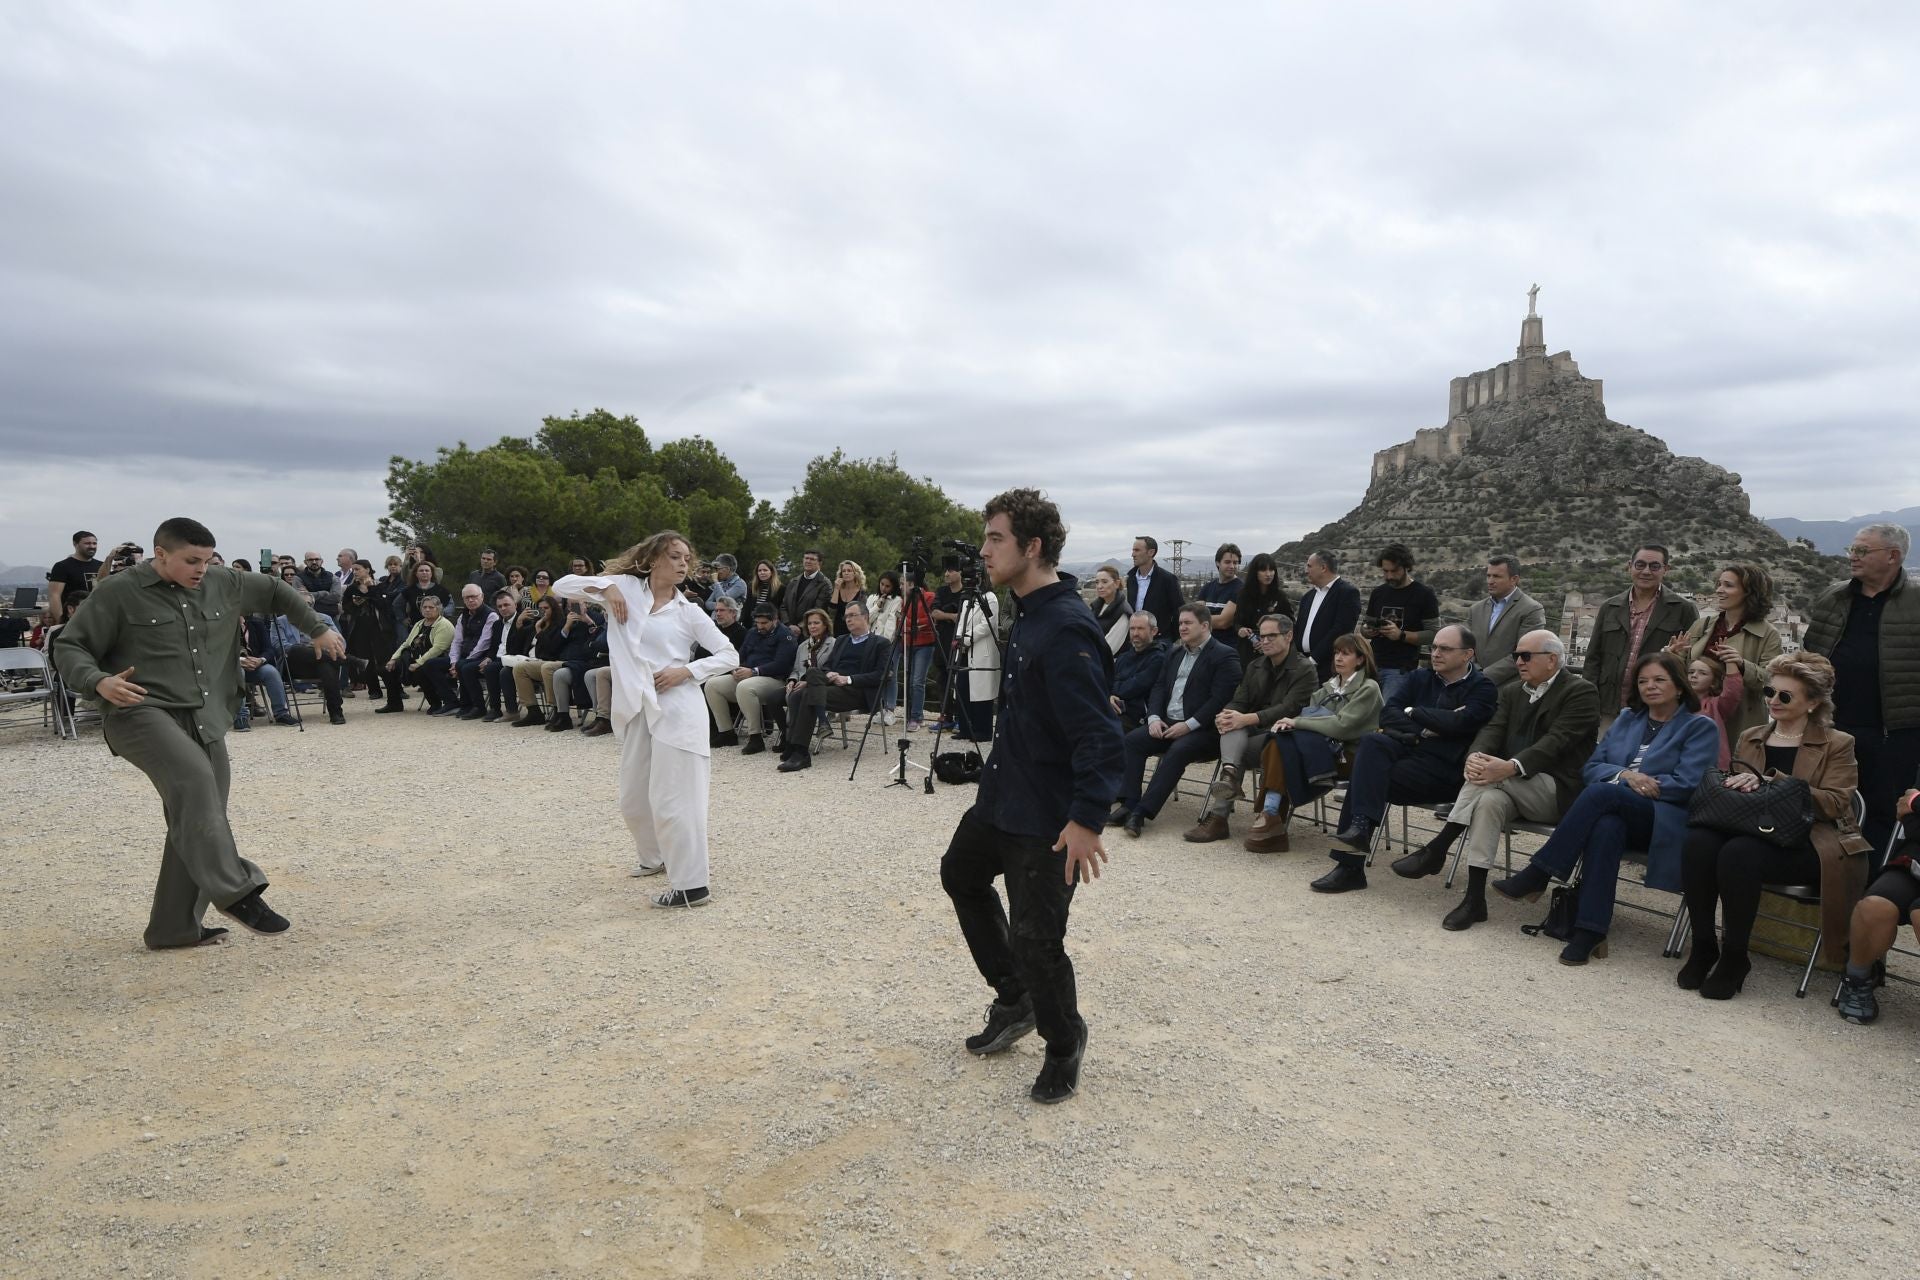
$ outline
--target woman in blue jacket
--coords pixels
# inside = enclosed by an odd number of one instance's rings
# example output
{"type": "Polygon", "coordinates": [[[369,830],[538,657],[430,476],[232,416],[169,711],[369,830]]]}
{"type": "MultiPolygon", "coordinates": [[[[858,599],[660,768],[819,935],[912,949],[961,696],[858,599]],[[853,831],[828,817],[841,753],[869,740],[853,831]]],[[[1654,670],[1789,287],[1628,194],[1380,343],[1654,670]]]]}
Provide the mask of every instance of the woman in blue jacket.
{"type": "Polygon", "coordinates": [[[1583,769],[1586,787],[1526,868],[1492,886],[1507,898],[1536,900],[1552,879],[1566,879],[1584,858],[1572,935],[1558,958],[1563,965],[1584,965],[1592,955],[1604,957],[1615,901],[1619,864],[1628,848],[1648,851],[1647,886],[1679,893],[1681,886],[1681,856],[1692,792],[1718,760],[1720,730],[1711,719],[1700,714],[1679,659],[1665,651],[1642,655],[1634,669],[1635,694],[1628,711],[1617,719],[1583,769]]]}

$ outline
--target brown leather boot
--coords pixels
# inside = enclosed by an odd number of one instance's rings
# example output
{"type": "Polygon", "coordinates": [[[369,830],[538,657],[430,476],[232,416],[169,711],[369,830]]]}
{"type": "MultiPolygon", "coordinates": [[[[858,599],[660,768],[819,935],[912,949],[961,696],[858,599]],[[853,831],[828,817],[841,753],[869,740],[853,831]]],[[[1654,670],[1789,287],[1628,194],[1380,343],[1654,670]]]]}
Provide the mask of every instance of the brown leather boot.
{"type": "Polygon", "coordinates": [[[1230,837],[1228,821],[1224,814],[1210,816],[1203,816],[1195,826],[1184,833],[1183,837],[1187,842],[1202,843],[1223,840],[1230,837]]]}
{"type": "Polygon", "coordinates": [[[1248,851],[1260,853],[1290,852],[1286,815],[1269,815],[1262,811],[1256,817],[1247,837],[1243,840],[1243,847],[1248,851]]]}

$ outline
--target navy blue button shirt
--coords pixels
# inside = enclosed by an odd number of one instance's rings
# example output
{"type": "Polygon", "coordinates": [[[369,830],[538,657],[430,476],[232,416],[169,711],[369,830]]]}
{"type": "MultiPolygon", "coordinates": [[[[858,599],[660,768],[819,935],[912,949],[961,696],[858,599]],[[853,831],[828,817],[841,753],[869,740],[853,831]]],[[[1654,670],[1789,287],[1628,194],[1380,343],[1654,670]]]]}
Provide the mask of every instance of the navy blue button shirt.
{"type": "Polygon", "coordinates": [[[1063,573],[1060,581],[1015,598],[1015,617],[1003,665],[1002,699],[990,756],[982,775],[974,814],[988,825],[1011,834],[1055,839],[1070,820],[1099,832],[1123,783],[1122,731],[1109,701],[1113,671],[1113,656],[1091,610],[1078,595],[1076,579],[1063,573]]]}

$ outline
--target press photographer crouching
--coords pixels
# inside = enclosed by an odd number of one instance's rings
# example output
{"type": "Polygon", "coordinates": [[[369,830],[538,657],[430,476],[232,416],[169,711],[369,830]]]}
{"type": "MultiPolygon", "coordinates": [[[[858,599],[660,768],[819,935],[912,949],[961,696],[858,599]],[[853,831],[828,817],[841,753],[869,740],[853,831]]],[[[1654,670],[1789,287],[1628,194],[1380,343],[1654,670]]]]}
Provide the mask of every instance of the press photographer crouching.
{"type": "Polygon", "coordinates": [[[430,714],[444,714],[457,709],[448,655],[454,640],[454,625],[442,615],[439,598],[433,595],[422,595],[418,601],[421,615],[386,666],[391,677],[387,683],[388,694],[386,704],[376,709],[376,714],[404,712],[404,684],[417,684],[426,692],[430,714]]]}
{"type": "Polygon", "coordinates": [[[876,706],[882,685],[889,674],[890,644],[870,631],[869,615],[864,601],[855,598],[845,604],[847,635],[834,644],[827,667],[808,670],[803,681],[787,695],[787,716],[791,731],[784,745],[780,772],[793,772],[810,767],[811,728],[820,714],[844,711],[871,712],[876,706]]]}

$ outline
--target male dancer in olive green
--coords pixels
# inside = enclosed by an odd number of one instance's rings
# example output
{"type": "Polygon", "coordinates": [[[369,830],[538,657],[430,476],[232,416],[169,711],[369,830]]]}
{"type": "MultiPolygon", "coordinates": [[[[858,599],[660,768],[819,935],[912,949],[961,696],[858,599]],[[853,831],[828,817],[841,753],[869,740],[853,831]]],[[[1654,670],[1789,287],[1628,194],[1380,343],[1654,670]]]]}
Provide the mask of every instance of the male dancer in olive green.
{"type": "Polygon", "coordinates": [[[239,662],[242,619],[248,613],[283,614],[312,640],[319,656],[341,659],[344,641],[281,579],[213,565],[214,535],[197,521],[176,516],[155,531],[153,559],[101,581],[84,606],[55,639],[53,658],[68,687],[102,704],[104,735],[112,752],[145,772],[162,798],[168,834],[144,942],[151,950],[188,947],[217,941],[227,930],[206,928],[200,922],[209,903],[254,932],[273,935],[289,927],[260,897],[268,882],[256,866],[239,855],[226,815],[230,768],[224,740],[242,691],[239,662]]]}

